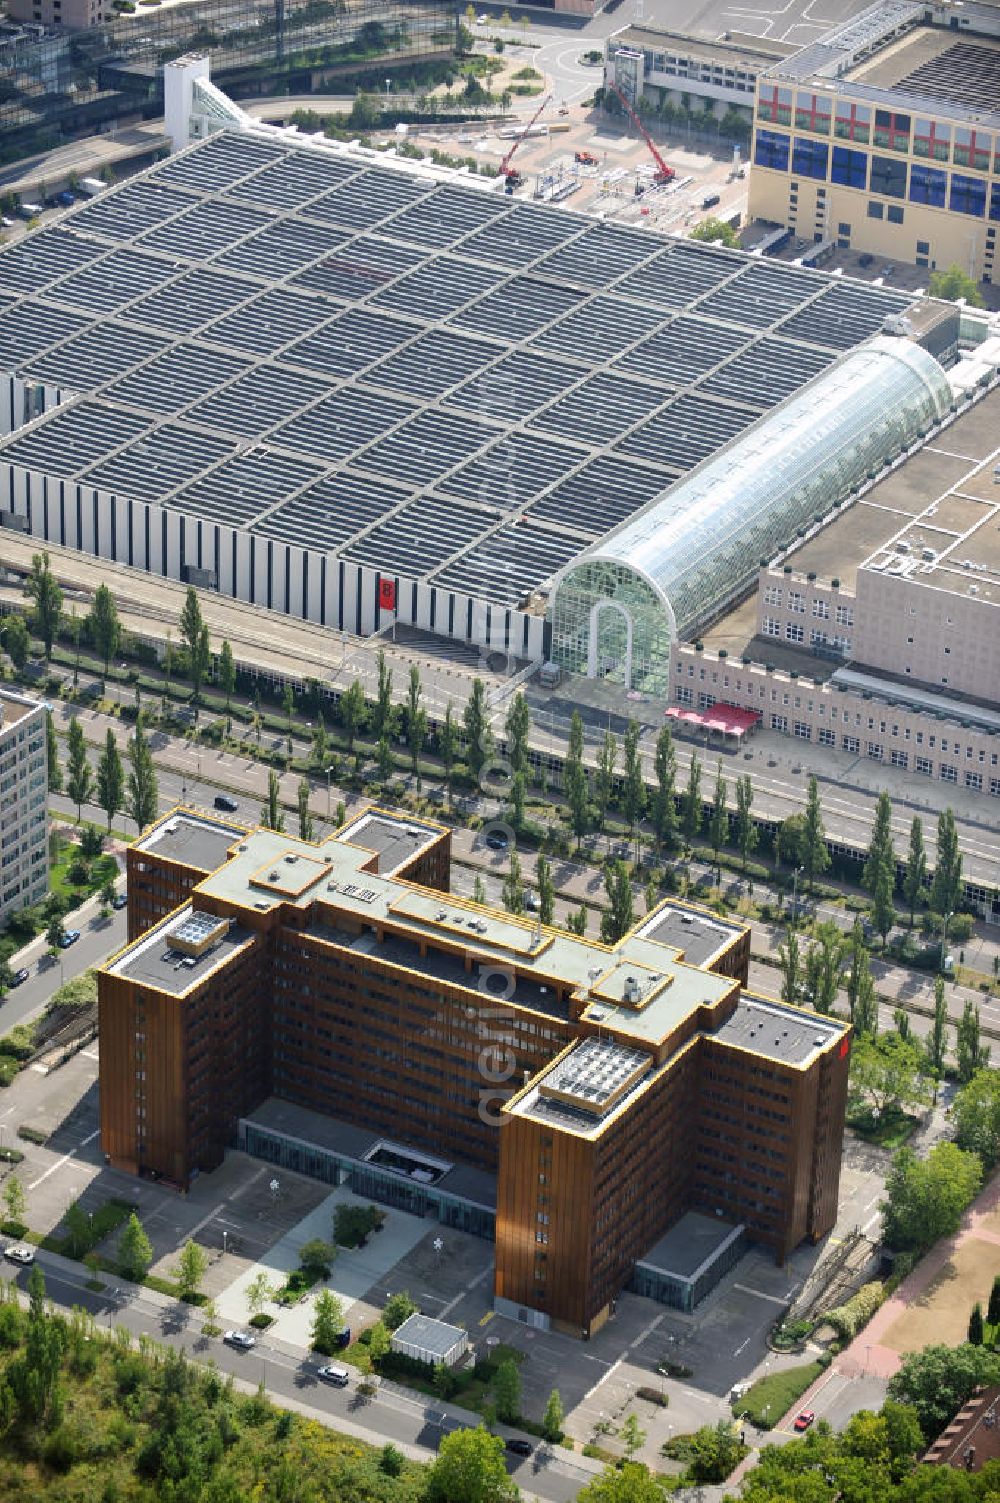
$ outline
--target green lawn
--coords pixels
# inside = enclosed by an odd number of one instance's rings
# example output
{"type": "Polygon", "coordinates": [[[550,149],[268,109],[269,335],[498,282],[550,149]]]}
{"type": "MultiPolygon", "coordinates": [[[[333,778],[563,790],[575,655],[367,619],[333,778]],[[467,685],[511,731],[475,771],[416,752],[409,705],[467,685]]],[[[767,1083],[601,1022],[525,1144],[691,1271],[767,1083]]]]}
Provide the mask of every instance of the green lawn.
{"type": "Polygon", "coordinates": [[[774,1372],[754,1383],[745,1395],[734,1404],[734,1412],[746,1414],[758,1428],[769,1429],[781,1419],[825,1369],[823,1362],[815,1362],[774,1372]]]}
{"type": "Polygon", "coordinates": [[[918,1119],[895,1107],[889,1109],[875,1121],[868,1112],[858,1112],[847,1116],[846,1125],[853,1129],[863,1141],[891,1150],[904,1146],[918,1125],[918,1119]]]}

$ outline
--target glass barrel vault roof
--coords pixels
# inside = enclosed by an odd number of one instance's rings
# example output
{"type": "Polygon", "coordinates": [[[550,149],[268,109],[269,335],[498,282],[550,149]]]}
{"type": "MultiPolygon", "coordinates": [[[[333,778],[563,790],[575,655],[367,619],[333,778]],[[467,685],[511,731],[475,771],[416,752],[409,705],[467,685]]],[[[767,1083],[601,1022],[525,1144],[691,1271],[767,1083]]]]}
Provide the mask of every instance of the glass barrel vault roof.
{"type": "Polygon", "coordinates": [[[846,498],[851,488],[947,411],[951,395],[945,372],[930,353],[903,338],[879,337],[847,354],[784,405],[767,416],[612,533],[564,573],[556,589],[579,564],[602,559],[631,569],[665,599],[678,638],[688,637],[752,582],[761,558],[770,557],[846,498]]]}

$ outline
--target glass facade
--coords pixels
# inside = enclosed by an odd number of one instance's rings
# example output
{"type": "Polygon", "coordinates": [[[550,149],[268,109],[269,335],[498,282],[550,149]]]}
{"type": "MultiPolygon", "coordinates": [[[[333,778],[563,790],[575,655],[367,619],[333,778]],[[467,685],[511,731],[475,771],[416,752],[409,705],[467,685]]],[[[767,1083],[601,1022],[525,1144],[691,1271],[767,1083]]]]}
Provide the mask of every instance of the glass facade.
{"type": "Polygon", "coordinates": [[[798,175],[822,180],[826,180],[829,151],[828,145],[821,141],[795,137],[794,142],[792,169],[798,175]]]}
{"type": "Polygon", "coordinates": [[[863,190],[867,189],[868,154],[864,151],[834,145],[832,153],[831,179],[833,183],[863,190]]]}
{"type": "Polygon", "coordinates": [[[910,178],[909,197],[912,202],[943,208],[946,202],[947,173],[940,169],[928,167],[916,163],[911,166],[910,178]]]}
{"type": "Polygon", "coordinates": [[[329,78],[453,50],[455,43],[456,11],[442,0],[262,0],[193,0],[123,16],[110,23],[70,33],[38,32],[40,28],[12,29],[0,39],[0,160],[15,160],[29,149],[45,150],[72,136],[91,133],[124,114],[163,115],[162,65],[193,50],[211,50],[213,81],[238,98],[262,91],[279,93],[281,80],[288,80],[284,92],[311,92],[312,69],[324,68],[329,78]]]}
{"type": "Polygon", "coordinates": [[[872,192],[885,196],[901,198],[906,196],[907,173],[907,163],[902,160],[873,155],[871,162],[870,187],[872,192]]]}
{"type": "Polygon", "coordinates": [[[951,178],[949,206],[952,211],[980,217],[985,216],[987,185],[986,180],[953,173],[951,178]]]}
{"type": "Polygon", "coordinates": [[[252,1157],[333,1186],[346,1185],[358,1195],[421,1217],[432,1215],[443,1225],[455,1228],[490,1241],[495,1240],[495,1211],[429,1186],[414,1184],[412,1180],[342,1154],[242,1119],[237,1128],[237,1147],[252,1157]]]}
{"type": "Polygon", "coordinates": [[[754,160],[756,165],[772,168],[779,171],[787,171],[789,162],[790,137],[779,132],[757,129],[754,160]]]}
{"type": "Polygon", "coordinates": [[[944,371],[930,353],[906,340],[880,337],[847,355],[804,390],[675,485],[561,575],[554,588],[552,657],[566,670],[594,677],[607,673],[633,688],[657,694],[666,693],[671,639],[687,640],[752,584],[762,558],[769,558],[846,499],[852,489],[947,412],[952,393],[944,371]]]}
{"type": "Polygon", "coordinates": [[[554,599],[552,651],[554,660],[570,671],[658,694],[666,692],[667,681],[665,675],[673,633],[670,607],[665,597],[630,566],[603,560],[585,560],[567,570],[554,599]]]}

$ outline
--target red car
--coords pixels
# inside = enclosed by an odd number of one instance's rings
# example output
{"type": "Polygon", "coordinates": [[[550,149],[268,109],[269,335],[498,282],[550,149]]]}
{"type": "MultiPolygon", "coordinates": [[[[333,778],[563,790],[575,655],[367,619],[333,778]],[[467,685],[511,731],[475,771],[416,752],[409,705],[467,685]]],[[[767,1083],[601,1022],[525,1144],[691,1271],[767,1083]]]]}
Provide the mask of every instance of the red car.
{"type": "Polygon", "coordinates": [[[811,1426],[815,1419],[815,1411],[804,1410],[797,1415],[794,1421],[794,1430],[798,1432],[802,1432],[806,1430],[811,1426]]]}
{"type": "Polygon", "coordinates": [[[576,162],[582,165],[594,166],[599,165],[600,159],[596,154],[588,150],[580,150],[575,153],[575,158],[576,162]]]}

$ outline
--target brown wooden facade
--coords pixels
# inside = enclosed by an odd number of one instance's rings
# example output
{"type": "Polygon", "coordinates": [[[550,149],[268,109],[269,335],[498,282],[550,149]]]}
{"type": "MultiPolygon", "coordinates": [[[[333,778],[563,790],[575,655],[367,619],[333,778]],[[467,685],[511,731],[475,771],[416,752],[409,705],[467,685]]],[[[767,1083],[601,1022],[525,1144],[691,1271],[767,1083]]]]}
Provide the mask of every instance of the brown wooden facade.
{"type": "MultiPolygon", "coordinates": [[[[235,920],[248,941],[180,994],[104,970],[100,976],[101,1126],[103,1151],[117,1167],[158,1176],[186,1189],[195,1173],[215,1168],[234,1139],[236,1123],[271,1094],[497,1175],[496,1294],[578,1334],[598,1329],[637,1262],[687,1208],[697,1208],[745,1227],[781,1259],[804,1238],[822,1237],[835,1223],[848,1063],[846,1032],[800,1069],[715,1037],[739,1006],[746,961],[742,932],[709,967],[733,983],[672,1019],[664,1034],[641,1043],[651,1062],[640,1082],[589,1132],[538,1120],[513,1109],[536,1077],[576,1041],[607,1029],[584,1019],[589,997],[555,979],[544,990],[546,1009],[495,999],[481,977],[482,959],[461,935],[419,935],[384,910],[369,922],[345,909],[317,924],[310,905],[222,898],[219,889],[194,894],[196,907],[235,920]]],[[[130,923],[146,927],[189,897],[205,873],[158,855],[155,847],[129,851],[130,923]]],[[[446,889],[448,844],[441,841],[429,873],[446,889]]]]}

